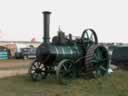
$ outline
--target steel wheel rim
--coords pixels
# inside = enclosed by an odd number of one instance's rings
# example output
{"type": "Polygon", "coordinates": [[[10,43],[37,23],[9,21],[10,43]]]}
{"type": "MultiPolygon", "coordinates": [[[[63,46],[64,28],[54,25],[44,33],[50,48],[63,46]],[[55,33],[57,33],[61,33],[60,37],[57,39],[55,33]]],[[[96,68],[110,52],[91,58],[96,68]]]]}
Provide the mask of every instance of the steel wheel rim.
{"type": "Polygon", "coordinates": [[[95,73],[96,77],[105,76],[103,75],[107,74],[109,65],[109,56],[107,51],[106,48],[102,47],[97,47],[99,48],[96,48],[94,55],[94,57],[92,61],[93,64],[94,62],[95,68],[95,73]]]}
{"type": "Polygon", "coordinates": [[[57,80],[62,83],[64,83],[66,79],[71,79],[73,74],[73,69],[72,71],[73,67],[73,63],[69,60],[65,59],[63,60],[58,64],[56,72],[57,80]],[[66,66],[67,65],[69,66],[66,66]]]}
{"type": "Polygon", "coordinates": [[[64,63],[61,68],[60,74],[61,72],[62,74],[63,77],[68,77],[72,74],[69,74],[73,71],[69,69],[73,68],[72,67],[72,66],[70,63],[68,66],[68,63],[64,63]]]}
{"type": "Polygon", "coordinates": [[[82,42],[86,45],[87,48],[91,46],[93,44],[97,44],[98,43],[98,39],[95,31],[94,30],[89,28],[90,29],[85,29],[83,33],[81,39],[82,37],[82,42]],[[87,44],[85,44],[85,43],[86,43],[87,44]]]}
{"type": "Polygon", "coordinates": [[[29,72],[31,76],[32,80],[37,81],[39,81],[46,78],[47,74],[47,69],[44,64],[39,62],[40,61],[35,60],[32,64],[30,68],[30,72],[29,72]]]}

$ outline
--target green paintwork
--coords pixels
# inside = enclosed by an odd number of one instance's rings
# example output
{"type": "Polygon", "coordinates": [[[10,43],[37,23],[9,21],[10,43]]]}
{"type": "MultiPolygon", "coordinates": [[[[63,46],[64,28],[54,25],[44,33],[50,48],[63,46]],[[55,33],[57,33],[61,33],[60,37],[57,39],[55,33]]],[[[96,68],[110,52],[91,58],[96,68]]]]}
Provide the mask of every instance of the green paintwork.
{"type": "Polygon", "coordinates": [[[95,51],[94,57],[92,61],[92,63],[94,63],[96,67],[96,76],[101,76],[105,75],[108,71],[109,65],[109,56],[107,50],[103,47],[97,47],[95,51]]]}
{"type": "Polygon", "coordinates": [[[0,60],[4,60],[8,59],[8,52],[6,51],[0,51],[0,60]]]}
{"type": "Polygon", "coordinates": [[[56,45],[58,46],[54,45],[50,45],[49,47],[50,49],[50,53],[54,55],[56,55],[56,61],[58,61],[64,59],[69,59],[74,60],[81,57],[83,52],[82,51],[81,47],[80,47],[76,44],[72,44],[74,45],[56,45]]]}

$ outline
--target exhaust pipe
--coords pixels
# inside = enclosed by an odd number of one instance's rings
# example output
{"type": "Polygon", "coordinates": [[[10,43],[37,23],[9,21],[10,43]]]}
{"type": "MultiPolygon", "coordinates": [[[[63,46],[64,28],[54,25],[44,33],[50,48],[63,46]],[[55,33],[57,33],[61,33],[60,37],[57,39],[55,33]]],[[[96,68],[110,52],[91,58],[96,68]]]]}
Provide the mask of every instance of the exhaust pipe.
{"type": "Polygon", "coordinates": [[[50,16],[51,12],[47,11],[43,11],[45,12],[42,12],[44,16],[43,15],[44,19],[44,35],[43,39],[45,44],[48,44],[49,43],[49,39],[50,39],[49,35],[50,27],[49,29],[50,25],[50,16]]]}

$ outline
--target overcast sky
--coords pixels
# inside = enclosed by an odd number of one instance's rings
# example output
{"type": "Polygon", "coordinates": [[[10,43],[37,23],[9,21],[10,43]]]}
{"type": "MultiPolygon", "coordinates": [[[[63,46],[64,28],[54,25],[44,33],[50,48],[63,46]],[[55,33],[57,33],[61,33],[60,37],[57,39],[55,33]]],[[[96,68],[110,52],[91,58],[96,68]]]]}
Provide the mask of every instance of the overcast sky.
{"type": "Polygon", "coordinates": [[[51,36],[56,35],[59,25],[63,31],[67,33],[71,33],[76,36],[81,36],[83,30],[87,28],[92,28],[97,32],[98,38],[100,42],[121,42],[128,43],[128,0],[0,0],[0,40],[4,40],[4,41],[8,40],[12,40],[14,41],[18,40],[23,41],[30,41],[34,36],[38,41],[42,41],[43,33],[43,17],[41,12],[47,10],[51,11],[52,12],[51,16],[50,35],[51,36]]]}

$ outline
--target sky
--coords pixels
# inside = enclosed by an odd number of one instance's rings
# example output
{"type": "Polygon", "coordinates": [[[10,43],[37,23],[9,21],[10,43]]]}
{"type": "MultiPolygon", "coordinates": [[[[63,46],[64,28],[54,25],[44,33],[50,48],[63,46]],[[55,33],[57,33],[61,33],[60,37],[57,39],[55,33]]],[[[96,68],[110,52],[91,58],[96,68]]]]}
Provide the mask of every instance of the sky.
{"type": "Polygon", "coordinates": [[[0,0],[0,41],[29,41],[34,37],[37,41],[41,41],[42,43],[43,31],[43,17],[42,12],[45,11],[51,11],[52,13],[50,19],[51,19],[50,24],[50,36],[51,38],[55,35],[57,34],[58,28],[60,25],[61,30],[65,32],[66,34],[71,33],[75,36],[81,36],[82,33],[84,29],[88,28],[92,28],[96,31],[98,38],[99,42],[117,42],[128,43],[128,0],[0,0]]]}

